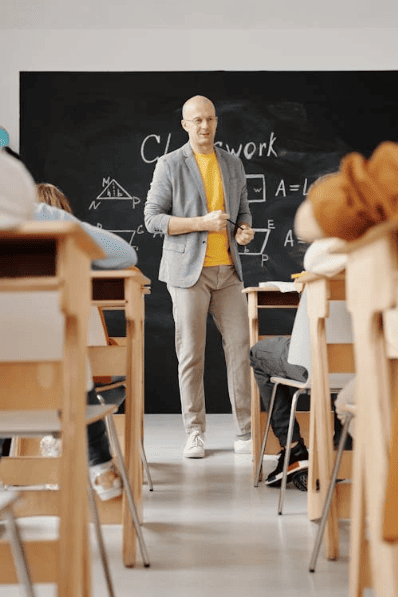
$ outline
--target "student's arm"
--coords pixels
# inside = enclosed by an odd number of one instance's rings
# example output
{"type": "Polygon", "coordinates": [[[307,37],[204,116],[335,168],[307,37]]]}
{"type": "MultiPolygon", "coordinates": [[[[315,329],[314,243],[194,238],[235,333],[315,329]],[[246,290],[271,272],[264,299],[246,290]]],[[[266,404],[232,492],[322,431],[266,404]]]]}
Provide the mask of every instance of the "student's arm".
{"type": "Polygon", "coordinates": [[[35,207],[35,220],[40,221],[51,221],[60,220],[78,223],[103,250],[107,256],[105,259],[95,260],[91,263],[97,268],[102,269],[123,269],[133,267],[137,262],[137,255],[135,249],[117,235],[103,229],[81,221],[72,214],[60,209],[48,205],[44,203],[38,203],[35,207]]]}

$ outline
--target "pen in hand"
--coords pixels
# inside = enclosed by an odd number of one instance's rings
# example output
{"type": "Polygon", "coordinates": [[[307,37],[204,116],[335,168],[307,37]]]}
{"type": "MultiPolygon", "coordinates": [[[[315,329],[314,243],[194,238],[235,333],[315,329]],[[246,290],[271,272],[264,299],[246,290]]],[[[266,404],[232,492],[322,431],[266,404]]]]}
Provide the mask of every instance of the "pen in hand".
{"type": "Polygon", "coordinates": [[[234,222],[228,218],[227,221],[228,221],[234,225],[242,230],[244,230],[244,228],[235,222],[234,222]]]}

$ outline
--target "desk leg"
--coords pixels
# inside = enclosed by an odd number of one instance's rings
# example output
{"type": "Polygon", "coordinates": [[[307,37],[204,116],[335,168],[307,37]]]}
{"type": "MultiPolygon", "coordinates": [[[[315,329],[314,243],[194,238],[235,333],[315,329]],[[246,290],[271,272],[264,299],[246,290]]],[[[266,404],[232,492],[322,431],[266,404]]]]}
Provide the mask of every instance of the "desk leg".
{"type": "MultiPolygon", "coordinates": [[[[144,394],[144,319],[143,298],[140,286],[126,283],[126,295],[128,299],[128,304],[126,308],[127,344],[126,406],[125,411],[126,426],[125,431],[125,456],[126,466],[132,489],[135,503],[139,516],[142,520],[142,466],[139,448],[142,437],[142,425],[144,394]]],[[[125,496],[123,502],[123,558],[125,567],[135,566],[137,554],[137,546],[136,533],[125,496]]]]}
{"type": "MultiPolygon", "coordinates": [[[[252,441],[253,479],[255,482],[258,461],[260,454],[262,441],[261,432],[261,422],[260,418],[261,414],[260,397],[258,386],[256,382],[252,368],[251,369],[251,427],[252,441]]],[[[258,342],[258,307],[257,292],[250,292],[248,295],[248,306],[249,328],[250,346],[252,346],[258,342]]],[[[260,482],[262,479],[262,470],[259,477],[260,482]]]]}
{"type": "Polygon", "coordinates": [[[59,530],[60,550],[58,597],[67,597],[81,595],[83,583],[85,586],[84,597],[89,597],[91,592],[87,582],[84,560],[89,558],[89,546],[85,536],[87,532],[87,503],[86,480],[87,472],[85,411],[86,407],[86,369],[80,365],[86,362],[86,327],[79,318],[66,317],[65,328],[64,381],[64,396],[62,414],[62,438],[63,446],[61,459],[60,520],[59,530]]]}

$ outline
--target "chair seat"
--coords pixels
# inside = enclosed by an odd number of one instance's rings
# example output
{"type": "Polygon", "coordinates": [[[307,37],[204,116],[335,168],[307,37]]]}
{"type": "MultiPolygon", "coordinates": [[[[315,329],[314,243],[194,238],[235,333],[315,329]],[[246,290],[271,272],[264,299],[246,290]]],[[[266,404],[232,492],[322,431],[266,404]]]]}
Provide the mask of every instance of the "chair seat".
{"type": "MultiPolygon", "coordinates": [[[[331,393],[337,390],[340,390],[344,387],[354,378],[355,374],[351,373],[334,373],[329,375],[329,381],[331,393]]],[[[282,377],[271,377],[271,383],[277,383],[286,385],[290,387],[295,387],[301,389],[311,388],[311,381],[301,382],[297,380],[290,379],[282,377]]]]}
{"type": "Polygon", "coordinates": [[[310,387],[310,383],[307,381],[303,382],[296,380],[290,379],[283,377],[271,377],[270,381],[272,382],[270,383],[276,383],[286,385],[291,387],[295,387],[299,389],[305,389],[310,387]]]}
{"type": "MultiPolygon", "coordinates": [[[[43,410],[41,411],[3,411],[0,421],[0,436],[15,436],[30,437],[39,435],[45,435],[57,432],[61,432],[61,422],[58,411],[52,410],[43,410]]],[[[88,405],[86,408],[86,425],[90,424],[104,418],[104,417],[117,411],[117,405],[98,405],[88,405]]]]}

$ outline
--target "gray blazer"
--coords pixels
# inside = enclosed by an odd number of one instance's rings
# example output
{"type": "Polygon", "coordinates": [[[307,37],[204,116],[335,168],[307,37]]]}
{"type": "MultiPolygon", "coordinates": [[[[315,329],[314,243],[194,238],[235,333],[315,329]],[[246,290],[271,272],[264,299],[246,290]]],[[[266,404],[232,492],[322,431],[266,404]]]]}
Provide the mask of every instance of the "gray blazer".
{"type": "MultiPolygon", "coordinates": [[[[201,273],[205,256],[207,243],[207,231],[195,232],[172,236],[167,233],[170,216],[185,217],[205,216],[208,211],[204,184],[191,146],[189,142],[177,150],[161,157],[157,162],[144,210],[145,224],[149,233],[164,233],[163,251],[158,279],[176,287],[191,287],[196,283],[201,273]]],[[[238,157],[230,154],[222,149],[214,147],[222,176],[226,212],[234,222],[251,224],[252,220],[247,198],[246,178],[242,162],[238,157]]],[[[227,221],[227,229],[231,256],[238,276],[242,281],[242,269],[237,244],[233,235],[234,226],[227,221]]]]}

